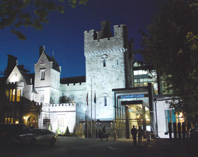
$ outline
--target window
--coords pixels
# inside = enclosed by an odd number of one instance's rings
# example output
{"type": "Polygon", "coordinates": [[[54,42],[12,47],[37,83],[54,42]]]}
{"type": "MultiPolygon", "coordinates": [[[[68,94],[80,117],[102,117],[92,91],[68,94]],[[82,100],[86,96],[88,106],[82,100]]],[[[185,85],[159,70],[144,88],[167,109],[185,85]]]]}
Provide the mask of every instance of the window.
{"type": "MultiPolygon", "coordinates": [[[[171,123],[176,122],[175,114],[175,110],[165,110],[166,120],[166,127],[167,125],[166,129],[168,132],[168,123],[170,122],[171,123]]],[[[172,127],[172,129],[173,129],[173,128],[172,127]]]]}
{"type": "Polygon", "coordinates": [[[106,93],[103,94],[104,100],[104,106],[107,106],[107,100],[108,94],[106,93]]]}
{"type": "Polygon", "coordinates": [[[15,89],[10,89],[10,101],[15,101],[15,89]]]}
{"type": "Polygon", "coordinates": [[[104,56],[103,54],[101,58],[103,62],[103,67],[106,67],[106,58],[108,58],[108,57],[105,53],[104,56]]]}
{"type": "Polygon", "coordinates": [[[20,89],[14,90],[16,89],[10,89],[9,100],[11,101],[15,101],[15,99],[18,103],[20,100],[21,94],[21,90],[20,89]]]}
{"type": "Polygon", "coordinates": [[[103,62],[103,67],[106,67],[106,59],[104,57],[103,62]]]}
{"type": "Polygon", "coordinates": [[[18,101],[20,101],[21,91],[20,89],[17,89],[17,92],[16,101],[20,102],[18,101]]]}
{"type": "Polygon", "coordinates": [[[41,77],[40,76],[41,80],[45,80],[45,69],[41,69],[43,70],[40,70],[40,75],[41,77]]]}
{"type": "Polygon", "coordinates": [[[105,95],[104,100],[104,106],[107,106],[107,97],[105,95]]]}
{"type": "Polygon", "coordinates": [[[166,119],[167,123],[172,122],[176,122],[175,115],[175,110],[168,110],[164,111],[166,112],[166,119]]]}

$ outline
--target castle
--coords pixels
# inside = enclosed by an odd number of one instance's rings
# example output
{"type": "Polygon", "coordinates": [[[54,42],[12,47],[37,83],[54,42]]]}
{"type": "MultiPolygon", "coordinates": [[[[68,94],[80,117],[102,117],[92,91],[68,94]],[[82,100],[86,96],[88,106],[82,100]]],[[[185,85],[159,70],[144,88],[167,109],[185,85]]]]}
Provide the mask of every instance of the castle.
{"type": "MultiPolygon", "coordinates": [[[[8,55],[8,64],[6,72],[5,70],[6,95],[10,102],[9,105],[14,111],[7,110],[3,118],[6,123],[20,123],[22,122],[31,127],[46,128],[50,129],[55,132],[64,133],[68,126],[70,132],[78,133],[93,134],[103,127],[105,127],[107,132],[111,134],[116,129],[119,135],[127,138],[131,137],[129,131],[132,125],[141,126],[145,130],[156,132],[156,122],[154,112],[155,111],[154,100],[155,95],[152,84],[148,82],[147,86],[141,87],[134,87],[134,72],[133,65],[134,61],[133,42],[128,40],[127,26],[123,25],[114,25],[112,34],[109,22],[106,21],[101,23],[102,28],[101,31],[90,30],[84,32],[84,54],[86,63],[86,76],[75,77],[71,78],[60,78],[61,72],[61,68],[56,61],[54,57],[51,57],[46,53],[44,45],[39,48],[39,58],[35,66],[35,73],[31,74],[22,66],[18,65],[16,57],[8,55]],[[23,104],[20,108],[18,104],[23,104]],[[24,105],[28,103],[30,105],[24,105]]],[[[167,110],[169,105],[165,105],[167,110]]]]}

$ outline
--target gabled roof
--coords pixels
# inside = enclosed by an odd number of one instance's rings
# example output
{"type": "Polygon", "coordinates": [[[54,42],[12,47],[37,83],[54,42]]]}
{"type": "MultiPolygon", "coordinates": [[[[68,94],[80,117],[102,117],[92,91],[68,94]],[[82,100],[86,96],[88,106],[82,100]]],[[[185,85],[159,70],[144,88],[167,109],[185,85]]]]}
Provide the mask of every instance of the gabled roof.
{"type": "Polygon", "coordinates": [[[45,53],[48,60],[53,62],[53,67],[52,68],[57,71],[60,72],[59,66],[54,57],[51,57],[49,56],[45,53]]]}
{"type": "Polygon", "coordinates": [[[25,69],[24,66],[25,65],[18,65],[17,67],[21,74],[24,78],[26,82],[27,85],[33,84],[34,82],[34,73],[29,73],[29,70],[25,69]]]}
{"type": "Polygon", "coordinates": [[[29,74],[31,73],[26,73],[22,71],[20,71],[25,80],[27,84],[27,85],[34,84],[34,73],[29,74]],[[32,81],[31,82],[31,80],[32,80],[32,81]]]}
{"type": "Polygon", "coordinates": [[[75,77],[65,78],[61,78],[60,81],[61,84],[65,84],[76,83],[81,83],[86,82],[86,76],[78,76],[80,77],[75,77]]]}

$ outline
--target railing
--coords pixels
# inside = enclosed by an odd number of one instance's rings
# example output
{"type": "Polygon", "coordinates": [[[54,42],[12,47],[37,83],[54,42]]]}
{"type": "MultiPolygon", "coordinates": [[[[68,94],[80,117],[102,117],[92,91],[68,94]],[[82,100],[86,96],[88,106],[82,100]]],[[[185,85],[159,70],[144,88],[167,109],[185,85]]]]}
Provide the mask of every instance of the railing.
{"type": "Polygon", "coordinates": [[[169,122],[168,125],[168,131],[164,134],[169,134],[169,138],[171,139],[174,137],[175,139],[180,138],[178,139],[184,138],[182,139],[189,138],[189,136],[188,132],[191,128],[191,124],[189,123],[182,123],[178,122],[180,123],[172,122],[174,123],[169,122]],[[173,137],[172,136],[173,134],[173,137]]]}

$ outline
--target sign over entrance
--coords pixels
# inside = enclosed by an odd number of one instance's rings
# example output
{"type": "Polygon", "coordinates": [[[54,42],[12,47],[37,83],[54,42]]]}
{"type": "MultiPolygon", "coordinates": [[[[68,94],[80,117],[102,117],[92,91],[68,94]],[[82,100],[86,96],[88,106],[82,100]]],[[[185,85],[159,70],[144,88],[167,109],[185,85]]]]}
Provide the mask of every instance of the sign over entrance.
{"type": "Polygon", "coordinates": [[[137,98],[139,98],[146,97],[146,95],[144,94],[133,94],[131,95],[122,95],[121,98],[122,99],[137,98]]]}

